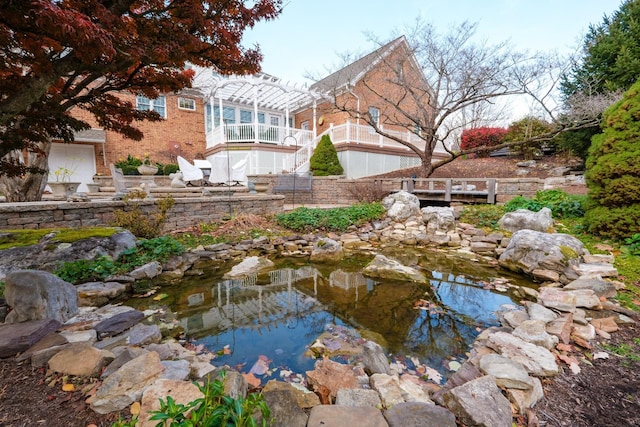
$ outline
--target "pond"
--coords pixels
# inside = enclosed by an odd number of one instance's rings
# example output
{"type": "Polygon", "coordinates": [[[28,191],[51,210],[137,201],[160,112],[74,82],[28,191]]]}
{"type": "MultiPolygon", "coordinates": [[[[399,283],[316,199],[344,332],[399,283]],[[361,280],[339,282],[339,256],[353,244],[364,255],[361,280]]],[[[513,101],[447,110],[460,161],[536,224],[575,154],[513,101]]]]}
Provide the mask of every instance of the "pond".
{"type": "Polygon", "coordinates": [[[418,266],[428,275],[429,284],[376,280],[361,275],[361,270],[374,256],[353,256],[341,263],[333,265],[315,265],[297,258],[275,258],[276,268],[268,273],[239,280],[223,280],[222,276],[232,265],[214,274],[183,279],[180,284],[163,287],[161,292],[167,296],[159,303],[150,299],[134,299],[128,303],[140,309],[153,308],[153,304],[166,304],[175,315],[190,341],[220,355],[212,362],[217,365],[225,364],[247,373],[259,357],[270,362],[270,371],[260,378],[263,384],[270,378],[280,378],[282,372],[302,373],[312,369],[315,361],[307,352],[309,347],[324,330],[339,331],[356,330],[358,334],[381,344],[393,358],[406,364],[424,364],[436,370],[446,379],[451,373],[450,366],[451,361],[462,362],[476,336],[485,328],[499,324],[494,313],[502,304],[517,305],[518,299],[505,292],[497,292],[492,285],[507,282],[520,286],[532,286],[530,281],[473,260],[465,259],[442,252],[403,249],[403,251],[384,253],[406,265],[418,266]]]}

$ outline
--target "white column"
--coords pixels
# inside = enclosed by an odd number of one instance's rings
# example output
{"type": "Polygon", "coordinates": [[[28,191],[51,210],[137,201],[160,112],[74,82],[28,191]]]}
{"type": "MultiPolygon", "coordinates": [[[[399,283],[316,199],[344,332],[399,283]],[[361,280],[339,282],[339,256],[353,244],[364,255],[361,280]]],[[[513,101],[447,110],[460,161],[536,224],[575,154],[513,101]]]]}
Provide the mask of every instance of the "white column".
{"type": "Polygon", "coordinates": [[[313,114],[312,118],[313,122],[313,139],[315,140],[317,137],[317,102],[314,98],[313,103],[313,114]]]}
{"type": "Polygon", "coordinates": [[[257,144],[259,143],[258,132],[259,125],[258,124],[258,103],[257,99],[258,95],[258,89],[257,85],[253,85],[254,105],[254,112],[253,116],[254,132],[254,143],[257,144]]]}

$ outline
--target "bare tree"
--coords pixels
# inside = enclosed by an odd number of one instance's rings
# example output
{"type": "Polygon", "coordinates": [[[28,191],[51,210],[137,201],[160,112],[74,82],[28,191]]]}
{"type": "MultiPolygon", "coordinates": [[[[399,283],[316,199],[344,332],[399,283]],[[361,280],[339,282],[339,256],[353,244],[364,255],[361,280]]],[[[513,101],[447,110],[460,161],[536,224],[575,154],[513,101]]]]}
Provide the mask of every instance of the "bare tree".
{"type": "Polygon", "coordinates": [[[420,157],[426,176],[430,176],[435,169],[463,155],[486,150],[486,146],[461,151],[456,143],[462,130],[484,125],[505,118],[505,110],[516,97],[528,97],[536,108],[536,115],[554,125],[550,132],[524,140],[506,142],[492,149],[540,143],[551,139],[560,132],[595,125],[603,108],[580,108],[581,114],[568,114],[562,107],[568,105],[577,111],[578,105],[597,105],[586,99],[575,99],[575,104],[564,104],[555,98],[560,77],[565,70],[563,61],[556,56],[515,52],[507,42],[496,44],[473,41],[477,25],[465,21],[444,35],[437,34],[434,27],[418,19],[405,38],[395,39],[405,41],[394,45],[392,53],[382,47],[369,55],[376,55],[377,71],[362,75],[362,69],[351,66],[337,72],[352,72],[353,76],[330,76],[317,83],[319,88],[331,93],[334,108],[364,121],[378,133],[409,148],[420,157]],[[420,142],[407,141],[390,130],[406,129],[420,137],[420,142]],[[382,105],[379,117],[372,117],[366,109],[368,105],[382,105]],[[448,157],[434,161],[434,151],[438,146],[445,151],[448,157]]]}

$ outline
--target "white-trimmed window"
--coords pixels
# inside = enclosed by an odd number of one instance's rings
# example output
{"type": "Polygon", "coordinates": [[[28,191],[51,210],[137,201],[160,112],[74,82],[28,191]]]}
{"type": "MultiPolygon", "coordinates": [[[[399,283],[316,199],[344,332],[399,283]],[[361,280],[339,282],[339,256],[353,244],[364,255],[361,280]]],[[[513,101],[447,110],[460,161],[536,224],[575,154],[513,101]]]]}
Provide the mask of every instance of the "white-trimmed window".
{"type": "Polygon", "coordinates": [[[154,111],[158,113],[161,117],[166,118],[166,100],[165,96],[160,96],[155,99],[150,99],[143,96],[138,95],[136,98],[136,106],[137,110],[142,111],[154,111]]]}
{"type": "Polygon", "coordinates": [[[301,122],[301,129],[304,130],[309,130],[309,122],[308,120],[301,122]]]}
{"type": "Polygon", "coordinates": [[[378,108],[374,107],[369,107],[369,115],[371,119],[372,122],[376,124],[376,126],[380,126],[380,111],[378,108]]]}
{"type": "Polygon", "coordinates": [[[184,110],[192,111],[196,111],[196,102],[195,100],[190,98],[178,97],[178,108],[184,110]]]}
{"type": "Polygon", "coordinates": [[[243,124],[249,124],[253,122],[253,111],[245,110],[240,110],[240,123],[243,124]]]}

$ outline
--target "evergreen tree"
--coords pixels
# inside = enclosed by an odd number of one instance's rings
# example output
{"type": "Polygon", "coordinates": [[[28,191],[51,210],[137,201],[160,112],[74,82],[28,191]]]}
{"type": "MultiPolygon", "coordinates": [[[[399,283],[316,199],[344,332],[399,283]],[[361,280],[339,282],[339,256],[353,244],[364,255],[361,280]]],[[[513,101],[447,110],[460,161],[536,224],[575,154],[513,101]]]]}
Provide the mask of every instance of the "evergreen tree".
{"type": "Polygon", "coordinates": [[[344,170],[340,163],[336,150],[329,136],[325,134],[323,135],[310,160],[310,169],[314,176],[322,176],[339,175],[343,174],[344,170]]]}
{"type": "MultiPolygon", "coordinates": [[[[561,90],[566,100],[579,93],[586,95],[597,95],[611,92],[628,90],[640,76],[640,0],[626,0],[621,4],[620,9],[611,16],[604,16],[601,25],[591,25],[583,41],[582,54],[581,60],[575,63],[570,72],[562,78],[561,90]]],[[[569,131],[559,136],[558,143],[560,147],[568,149],[580,157],[585,158],[593,136],[601,132],[597,126],[573,131],[569,131]]]]}
{"type": "Polygon", "coordinates": [[[586,178],[589,189],[589,203],[585,217],[589,227],[589,232],[619,239],[640,233],[640,80],[625,93],[624,97],[605,112],[602,126],[603,132],[593,138],[586,166],[587,170],[586,178]]]}

